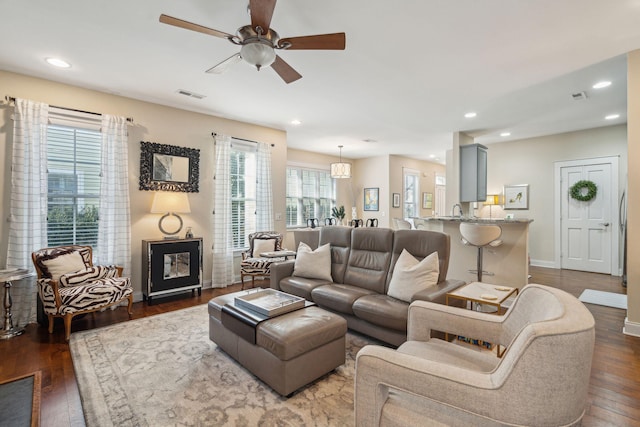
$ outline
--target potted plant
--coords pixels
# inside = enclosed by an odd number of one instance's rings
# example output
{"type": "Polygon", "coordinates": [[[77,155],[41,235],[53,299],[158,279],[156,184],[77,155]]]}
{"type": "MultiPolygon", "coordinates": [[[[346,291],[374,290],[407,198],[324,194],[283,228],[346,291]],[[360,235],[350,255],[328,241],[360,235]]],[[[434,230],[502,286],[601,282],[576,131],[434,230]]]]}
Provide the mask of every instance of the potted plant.
{"type": "Polygon", "coordinates": [[[339,207],[333,207],[332,210],[332,216],[336,218],[338,221],[338,225],[343,225],[343,221],[346,214],[345,213],[345,209],[343,205],[338,208],[339,207]]]}

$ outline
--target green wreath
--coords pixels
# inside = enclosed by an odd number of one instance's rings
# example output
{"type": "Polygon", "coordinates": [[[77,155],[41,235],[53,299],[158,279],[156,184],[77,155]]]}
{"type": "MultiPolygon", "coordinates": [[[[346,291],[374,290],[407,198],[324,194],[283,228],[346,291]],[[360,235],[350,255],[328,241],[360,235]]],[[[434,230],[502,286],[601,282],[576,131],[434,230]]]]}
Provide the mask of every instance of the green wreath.
{"type": "Polygon", "coordinates": [[[597,193],[597,188],[596,184],[592,181],[588,180],[580,180],[570,187],[569,191],[572,198],[576,200],[583,201],[589,201],[596,197],[597,193]],[[583,195],[583,189],[588,191],[583,195]]]}

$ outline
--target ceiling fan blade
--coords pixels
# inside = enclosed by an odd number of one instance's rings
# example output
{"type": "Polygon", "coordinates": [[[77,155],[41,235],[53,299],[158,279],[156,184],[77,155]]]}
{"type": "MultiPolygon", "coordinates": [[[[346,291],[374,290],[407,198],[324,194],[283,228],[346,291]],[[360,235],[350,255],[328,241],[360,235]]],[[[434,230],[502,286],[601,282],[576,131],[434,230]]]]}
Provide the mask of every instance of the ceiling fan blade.
{"type": "Polygon", "coordinates": [[[281,46],[285,43],[289,43],[292,45],[286,49],[292,50],[299,49],[313,49],[336,50],[345,50],[346,38],[345,33],[334,33],[330,34],[326,34],[286,38],[281,39],[279,43],[281,46]]]}
{"type": "Polygon", "coordinates": [[[242,60],[240,53],[237,53],[224,60],[213,67],[207,70],[206,73],[219,74],[223,73],[232,66],[242,60]]]}
{"type": "Polygon", "coordinates": [[[277,54],[275,60],[271,66],[282,79],[288,84],[293,82],[301,78],[302,76],[279,56],[277,54]]]}
{"type": "Polygon", "coordinates": [[[229,39],[233,37],[232,35],[227,33],[206,27],[186,21],[173,17],[167,15],[161,14],[159,20],[162,23],[206,34],[211,35],[216,37],[225,38],[229,39]]]}
{"type": "Polygon", "coordinates": [[[263,28],[265,35],[269,30],[271,21],[274,9],[276,4],[276,0],[250,0],[249,5],[250,12],[251,18],[251,24],[254,29],[258,26],[263,28]]]}

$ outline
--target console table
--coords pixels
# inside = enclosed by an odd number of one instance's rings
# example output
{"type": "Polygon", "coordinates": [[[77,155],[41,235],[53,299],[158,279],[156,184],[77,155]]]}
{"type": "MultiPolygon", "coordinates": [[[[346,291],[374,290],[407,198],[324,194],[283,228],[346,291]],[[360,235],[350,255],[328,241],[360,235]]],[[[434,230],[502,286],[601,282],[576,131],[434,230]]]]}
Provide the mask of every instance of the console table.
{"type": "Polygon", "coordinates": [[[202,238],[190,238],[186,239],[166,239],[142,240],[142,272],[143,294],[144,299],[151,305],[153,297],[190,290],[194,293],[196,289],[201,296],[202,284],[202,238]]]}

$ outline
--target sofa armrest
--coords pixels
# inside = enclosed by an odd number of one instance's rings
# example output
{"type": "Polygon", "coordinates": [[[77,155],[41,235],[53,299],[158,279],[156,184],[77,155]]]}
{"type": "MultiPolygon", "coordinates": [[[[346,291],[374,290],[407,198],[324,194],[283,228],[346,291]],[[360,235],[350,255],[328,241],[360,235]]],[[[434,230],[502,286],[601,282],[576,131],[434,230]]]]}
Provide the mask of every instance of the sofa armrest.
{"type": "Polygon", "coordinates": [[[427,301],[445,304],[446,294],[466,284],[466,282],[461,280],[452,280],[448,279],[440,282],[437,285],[427,288],[418,292],[412,296],[412,301],[427,301]]]}
{"type": "Polygon", "coordinates": [[[280,290],[279,284],[281,280],[287,277],[291,276],[294,270],[295,260],[286,260],[288,261],[273,263],[270,268],[270,287],[273,289],[280,290]]]}
{"type": "Polygon", "coordinates": [[[492,383],[490,373],[471,370],[433,360],[425,359],[380,346],[369,345],[364,347],[358,352],[356,360],[355,383],[355,417],[357,426],[367,426],[380,425],[380,416],[389,391],[400,390],[415,396],[423,396],[433,402],[445,402],[449,400],[456,401],[456,386],[463,384],[468,387],[479,389],[490,389],[496,387],[492,383]]]}
{"type": "Polygon", "coordinates": [[[479,339],[502,345],[509,344],[503,342],[503,325],[506,315],[499,315],[474,311],[425,301],[416,301],[409,306],[407,336],[407,341],[426,341],[430,339],[432,330],[479,339]]]}

